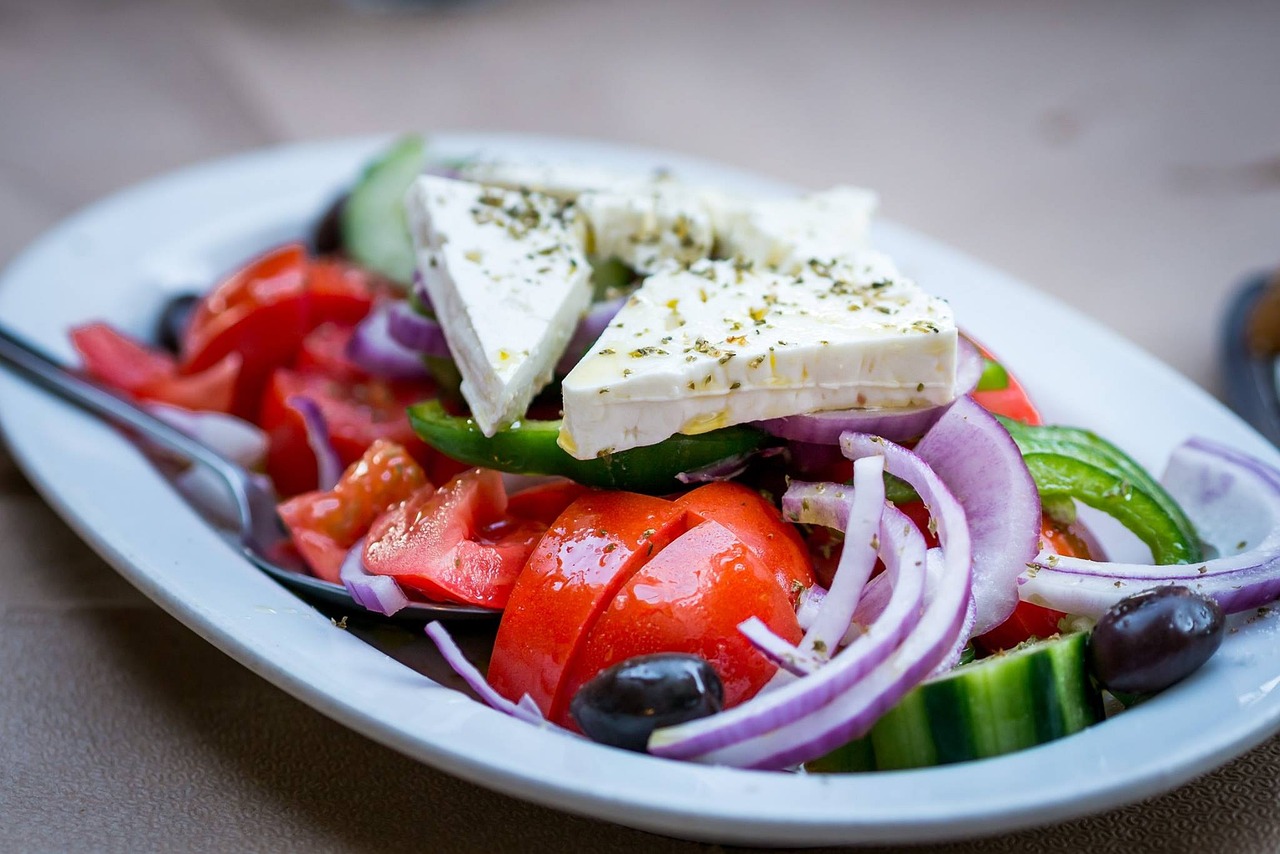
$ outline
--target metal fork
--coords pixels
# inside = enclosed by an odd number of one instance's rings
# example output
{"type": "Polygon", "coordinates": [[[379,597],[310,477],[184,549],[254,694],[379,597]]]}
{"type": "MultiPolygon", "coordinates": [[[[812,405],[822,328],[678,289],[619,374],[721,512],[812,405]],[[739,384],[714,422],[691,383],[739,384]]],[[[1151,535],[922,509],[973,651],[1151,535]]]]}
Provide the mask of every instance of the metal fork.
{"type": "MultiPolygon", "coordinates": [[[[238,541],[246,558],[277,581],[311,599],[363,610],[342,585],[330,583],[306,574],[304,567],[289,557],[288,538],[276,512],[277,499],[269,484],[200,442],[124,398],[68,369],[31,343],[0,324],[0,362],[20,376],[91,413],[129,431],[191,463],[201,465],[218,475],[228,486],[236,507],[238,541]]],[[[398,619],[425,620],[429,619],[497,616],[497,610],[457,604],[413,602],[394,616],[398,619]]]]}

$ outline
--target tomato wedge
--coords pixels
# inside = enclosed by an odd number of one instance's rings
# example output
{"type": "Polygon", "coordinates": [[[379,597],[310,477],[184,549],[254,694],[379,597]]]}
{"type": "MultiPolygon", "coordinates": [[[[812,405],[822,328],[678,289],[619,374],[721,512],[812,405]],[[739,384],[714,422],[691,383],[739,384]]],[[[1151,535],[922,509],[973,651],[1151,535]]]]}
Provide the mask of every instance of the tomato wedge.
{"type": "MultiPolygon", "coordinates": [[[[725,707],[731,707],[757,694],[777,668],[753,648],[736,627],[751,616],[759,617],[778,635],[796,645],[803,637],[785,586],[746,540],[717,521],[705,521],[680,536],[630,577],[596,621],[564,679],[562,692],[568,699],[599,671],[633,656],[665,651],[700,655],[714,667],[725,688],[725,707]]],[[[553,708],[553,722],[573,726],[563,709],[553,708]]]]}
{"type": "Polygon", "coordinates": [[[402,446],[390,441],[379,439],[370,446],[358,461],[347,468],[333,490],[304,493],[282,503],[277,511],[292,535],[294,544],[316,576],[338,584],[341,565],[348,552],[365,534],[376,519],[417,492],[431,487],[423,471],[402,446]]]}
{"type": "MultiPolygon", "coordinates": [[[[983,390],[970,393],[974,401],[990,412],[1007,417],[1013,420],[1033,425],[1038,425],[1043,423],[1040,415],[1023,386],[1012,373],[1005,370],[1004,387],[983,390]]],[[[975,341],[969,339],[986,359],[999,363],[989,350],[975,341]]]]}
{"type": "Polygon", "coordinates": [[[587,493],[572,503],[548,529],[535,548],[513,588],[496,637],[488,673],[489,683],[502,694],[516,701],[527,693],[551,719],[561,719],[570,698],[561,690],[564,674],[573,664],[573,658],[582,638],[633,572],[687,529],[687,510],[663,499],[633,493],[600,491],[587,493]]]}
{"type": "Polygon", "coordinates": [[[232,405],[235,385],[242,365],[240,354],[231,353],[197,373],[179,377],[177,362],[168,354],[149,347],[104,323],[91,323],[73,329],[70,334],[73,345],[82,358],[86,372],[99,381],[141,400],[152,400],[194,410],[228,412],[232,405]]]}
{"type": "Polygon", "coordinates": [[[310,261],[302,244],[290,244],[263,254],[222,281],[197,305],[182,341],[182,373],[197,373],[230,353],[240,353],[244,363],[236,385],[233,411],[243,417],[253,419],[273,371],[292,364],[308,332],[323,323],[355,324],[369,312],[375,296],[384,287],[367,272],[333,259],[310,261]]]}
{"type": "Polygon", "coordinates": [[[406,408],[431,393],[432,386],[420,383],[404,384],[372,379],[349,380],[280,368],[273,374],[262,403],[259,423],[269,436],[267,471],[282,496],[316,489],[317,471],[315,457],[307,440],[306,428],[300,413],[288,403],[291,397],[300,396],[315,401],[325,420],[333,447],[342,465],[351,465],[377,438],[386,438],[403,446],[424,465],[429,480],[438,483],[446,481],[462,467],[444,459],[421,442],[410,428],[406,408]]]}
{"type": "Polygon", "coordinates": [[[370,528],[364,554],[365,566],[371,573],[392,576],[402,585],[419,591],[432,600],[504,608],[521,569],[545,527],[532,520],[510,520],[506,515],[507,499],[499,472],[472,468],[437,490],[427,487],[415,492],[407,501],[379,517],[370,528]]]}
{"type": "Polygon", "coordinates": [[[712,519],[727,528],[759,558],[764,566],[772,568],[779,584],[794,607],[801,590],[814,584],[813,566],[807,548],[795,527],[785,520],[778,509],[755,490],[737,482],[712,482],[699,487],[679,498],[676,503],[704,519],[712,519]]]}

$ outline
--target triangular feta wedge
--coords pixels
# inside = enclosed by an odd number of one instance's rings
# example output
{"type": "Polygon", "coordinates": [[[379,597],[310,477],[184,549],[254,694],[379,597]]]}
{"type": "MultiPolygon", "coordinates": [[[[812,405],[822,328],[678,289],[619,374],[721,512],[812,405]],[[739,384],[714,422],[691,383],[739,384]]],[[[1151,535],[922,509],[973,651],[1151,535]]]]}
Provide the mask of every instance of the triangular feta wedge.
{"type": "Polygon", "coordinates": [[[418,255],[418,268],[463,380],[460,388],[480,429],[487,435],[522,417],[535,394],[551,380],[552,370],[591,299],[590,268],[583,252],[583,239],[572,212],[561,202],[543,194],[506,190],[432,175],[417,178],[406,199],[406,208],[418,255]]]}
{"type": "Polygon", "coordinates": [[[868,250],[834,264],[811,263],[796,276],[757,270],[739,261],[704,261],[686,270],[671,269],[647,278],[587,355],[562,382],[564,419],[559,439],[562,447],[579,460],[658,442],[676,433],[695,434],[734,424],[823,410],[906,407],[952,400],[956,361],[957,332],[951,308],[900,275],[888,257],[868,250]]]}

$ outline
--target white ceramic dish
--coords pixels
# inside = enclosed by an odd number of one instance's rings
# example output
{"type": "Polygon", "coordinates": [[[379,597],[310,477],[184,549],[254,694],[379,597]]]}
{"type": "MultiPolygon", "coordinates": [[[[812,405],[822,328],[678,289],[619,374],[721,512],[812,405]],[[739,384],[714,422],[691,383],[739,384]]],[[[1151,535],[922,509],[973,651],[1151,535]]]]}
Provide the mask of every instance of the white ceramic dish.
{"type": "MultiPolygon", "coordinates": [[[[243,560],[175,495],[132,446],[113,431],[0,371],[0,424],[19,463],[58,512],[124,576],[185,624],[254,671],[347,726],[450,773],[530,801],[675,836],[731,843],[784,845],[920,841],[978,835],[1042,824],[1122,805],[1176,786],[1243,752],[1280,728],[1280,661],[1275,618],[1243,621],[1208,667],[1156,700],[1078,735],[1009,757],[941,768],[871,775],[803,776],[700,767],[615,751],[528,727],[431,682],[325,619],[243,560]]],[[[99,203],[57,227],[12,264],[0,282],[0,318],[68,360],[66,328],[99,317],[145,333],[165,293],[201,287],[262,248],[299,235],[385,140],[365,139],[280,148],[206,165],[153,181],[99,203]]],[[[881,223],[876,239],[928,288],[950,298],[963,325],[998,351],[1029,386],[1048,418],[1094,427],[1158,471],[1169,450],[1191,433],[1212,435],[1275,463],[1280,459],[1262,439],[1201,390],[1098,325],[982,264],[900,227],[881,223]]],[[[586,142],[511,136],[439,135],[433,141],[437,155],[464,155],[478,150],[548,160],[578,158],[621,168],[670,167],[689,180],[751,192],[779,194],[795,188],[684,157],[586,142]]]]}

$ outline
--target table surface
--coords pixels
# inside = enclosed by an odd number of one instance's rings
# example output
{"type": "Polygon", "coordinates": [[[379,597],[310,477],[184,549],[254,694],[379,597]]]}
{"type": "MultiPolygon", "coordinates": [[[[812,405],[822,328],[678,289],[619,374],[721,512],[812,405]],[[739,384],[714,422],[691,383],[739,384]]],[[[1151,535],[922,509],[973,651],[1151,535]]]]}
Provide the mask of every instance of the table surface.
{"type": "MultiPolygon", "coordinates": [[[[499,129],[590,136],[686,151],[817,187],[843,181],[879,189],[884,213],[1009,271],[1108,324],[1215,393],[1220,391],[1216,333],[1228,299],[1245,275],[1276,264],[1280,216],[1279,5],[1263,3],[1022,4],[989,0],[959,4],[696,2],[646,4],[579,0],[414,4],[389,2],[0,0],[0,263],[72,210],[133,182],[204,159],[283,141],[404,129],[499,129]]],[[[416,764],[337,725],[243,669],[155,607],[115,574],[68,530],[0,451],[0,673],[0,850],[352,849],[682,851],[714,850],[563,814],[500,796],[416,764]]],[[[944,847],[939,850],[1274,850],[1280,846],[1280,740],[1274,740],[1214,773],[1144,804],[1037,831],[944,847]]]]}

